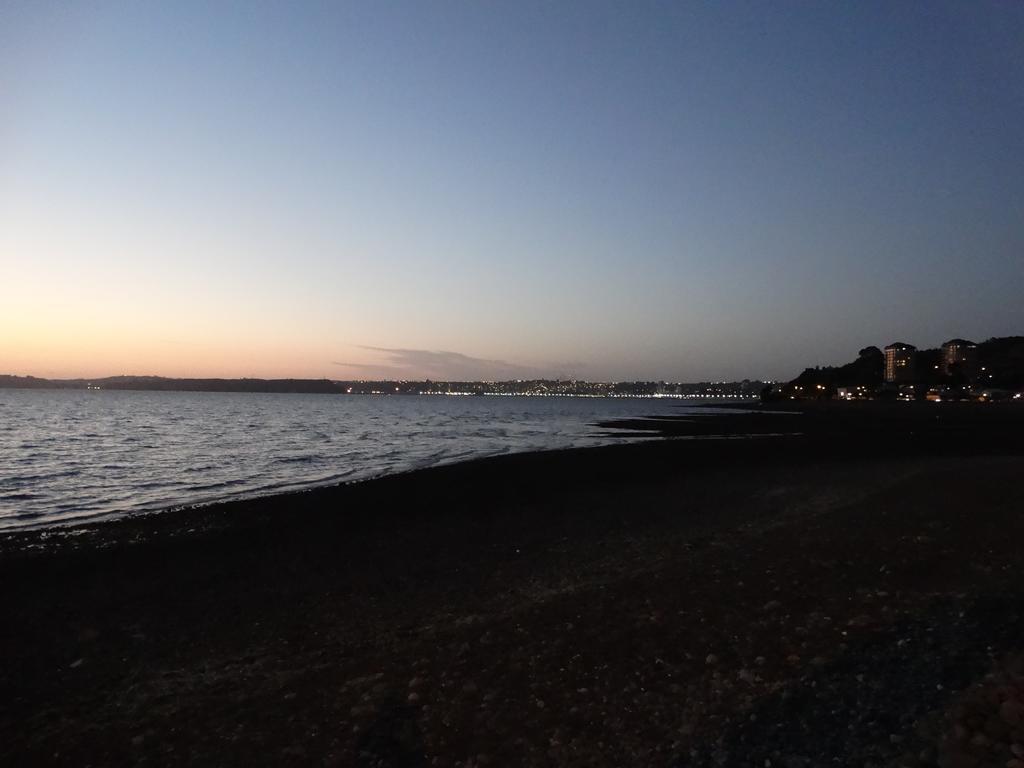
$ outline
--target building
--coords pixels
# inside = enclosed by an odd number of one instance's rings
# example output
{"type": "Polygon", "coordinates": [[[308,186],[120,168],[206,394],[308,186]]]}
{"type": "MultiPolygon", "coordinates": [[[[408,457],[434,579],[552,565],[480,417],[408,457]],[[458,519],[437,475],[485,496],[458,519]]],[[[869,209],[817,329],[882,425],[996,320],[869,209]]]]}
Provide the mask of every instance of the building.
{"type": "Polygon", "coordinates": [[[941,345],[941,368],[943,375],[948,376],[957,372],[961,373],[969,380],[975,379],[977,372],[978,353],[977,345],[973,342],[962,339],[952,339],[941,345]]]}
{"type": "Polygon", "coordinates": [[[835,397],[841,400],[850,400],[869,399],[873,396],[874,388],[864,385],[855,385],[853,386],[837,387],[835,397]]]}
{"type": "Polygon", "coordinates": [[[914,363],[916,348],[912,345],[899,342],[894,342],[884,348],[885,370],[884,378],[887,383],[908,383],[913,381],[915,376],[914,363]]]}

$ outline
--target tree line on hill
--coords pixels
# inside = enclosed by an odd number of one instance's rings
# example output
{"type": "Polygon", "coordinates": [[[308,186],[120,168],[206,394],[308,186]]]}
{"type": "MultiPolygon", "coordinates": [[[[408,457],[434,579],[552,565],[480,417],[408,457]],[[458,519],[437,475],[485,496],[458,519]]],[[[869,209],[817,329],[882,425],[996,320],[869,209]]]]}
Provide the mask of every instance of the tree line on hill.
{"type": "Polygon", "coordinates": [[[345,391],[336,383],[326,379],[263,379],[253,378],[231,379],[207,378],[171,378],[155,376],[118,376],[95,379],[48,379],[26,376],[0,375],[0,388],[47,389],[85,389],[208,392],[318,393],[337,394],[345,391]]]}

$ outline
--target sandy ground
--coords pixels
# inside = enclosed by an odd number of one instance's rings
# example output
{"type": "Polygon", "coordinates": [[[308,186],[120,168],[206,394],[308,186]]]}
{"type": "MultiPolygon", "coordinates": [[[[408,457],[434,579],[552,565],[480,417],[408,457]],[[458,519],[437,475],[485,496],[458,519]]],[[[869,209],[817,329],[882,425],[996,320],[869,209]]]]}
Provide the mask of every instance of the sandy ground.
{"type": "Polygon", "coordinates": [[[486,765],[773,766],[858,765],[1024,766],[1024,648],[1024,456],[1018,456],[1014,419],[994,418],[952,446],[921,429],[934,412],[916,411],[896,440],[806,427],[799,437],[663,442],[487,460],[352,486],[99,525],[62,537],[29,532],[0,539],[3,622],[0,632],[0,765],[486,765]]]}

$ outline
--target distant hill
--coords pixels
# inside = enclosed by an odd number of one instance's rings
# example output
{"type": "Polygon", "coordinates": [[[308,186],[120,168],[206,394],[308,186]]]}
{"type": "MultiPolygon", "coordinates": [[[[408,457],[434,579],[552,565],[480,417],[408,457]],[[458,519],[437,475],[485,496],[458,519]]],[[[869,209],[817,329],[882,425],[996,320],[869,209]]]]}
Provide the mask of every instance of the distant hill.
{"type": "Polygon", "coordinates": [[[24,389],[55,388],[57,385],[46,379],[28,376],[0,375],[0,388],[17,388],[24,389]]]}
{"type": "Polygon", "coordinates": [[[227,379],[171,378],[155,376],[119,376],[96,379],[46,379],[5,375],[0,375],[0,388],[26,388],[85,389],[92,387],[109,390],[223,392],[305,393],[338,394],[345,391],[340,386],[326,379],[227,379]]]}
{"type": "Polygon", "coordinates": [[[986,375],[983,381],[987,386],[1002,387],[1013,389],[1024,389],[1024,336],[1011,336],[1013,337],[992,338],[978,345],[978,363],[986,369],[986,375]]]}

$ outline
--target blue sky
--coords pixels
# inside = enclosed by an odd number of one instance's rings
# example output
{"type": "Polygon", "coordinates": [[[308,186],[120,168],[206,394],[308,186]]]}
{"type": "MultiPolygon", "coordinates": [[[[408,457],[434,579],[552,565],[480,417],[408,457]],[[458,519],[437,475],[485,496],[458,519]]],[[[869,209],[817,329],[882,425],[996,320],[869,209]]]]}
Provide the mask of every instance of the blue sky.
{"type": "Polygon", "coordinates": [[[845,362],[862,346],[899,339],[930,347],[954,335],[978,338],[1024,332],[1024,5],[1009,3],[181,3],[4,4],[0,15],[0,261],[7,278],[0,286],[0,368],[39,375],[135,374],[328,376],[533,374],[607,379],[789,377],[807,365],[845,362]]]}

